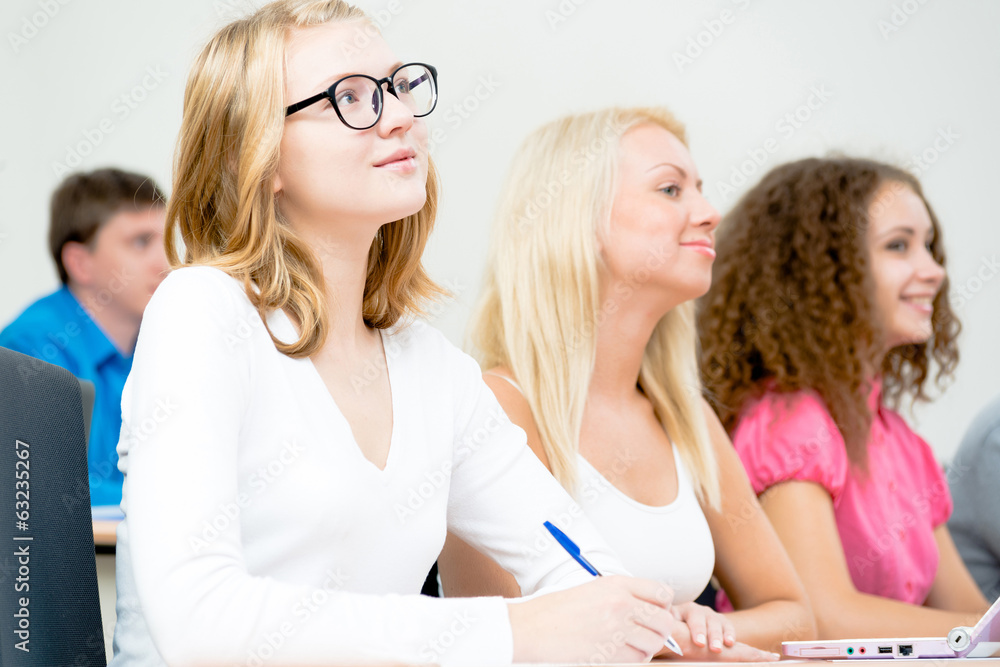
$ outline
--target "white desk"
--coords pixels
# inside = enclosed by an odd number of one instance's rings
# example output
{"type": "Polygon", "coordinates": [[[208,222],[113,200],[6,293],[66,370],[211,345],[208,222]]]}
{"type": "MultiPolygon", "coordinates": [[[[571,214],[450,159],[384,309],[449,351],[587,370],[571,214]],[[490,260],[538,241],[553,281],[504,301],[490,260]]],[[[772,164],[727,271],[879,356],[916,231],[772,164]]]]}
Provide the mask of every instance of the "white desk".
{"type": "Polygon", "coordinates": [[[96,557],[97,580],[106,653],[109,663],[112,656],[112,645],[113,633],[116,621],[116,606],[115,559],[114,548],[116,544],[116,530],[120,520],[94,520],[93,525],[95,546],[99,548],[96,557]]]}
{"type": "MultiPolygon", "coordinates": [[[[97,555],[97,575],[106,650],[109,662],[112,655],[112,641],[116,617],[115,554],[107,552],[107,547],[115,547],[118,521],[94,521],[95,544],[104,548],[97,555]]],[[[780,661],[782,665],[802,665],[847,667],[848,664],[864,667],[891,667],[904,665],[914,665],[925,667],[957,667],[973,665],[977,667],[1000,667],[1000,658],[981,658],[977,659],[958,659],[940,660],[924,659],[902,660],[808,660],[787,659],[780,661]]],[[[524,667],[583,667],[578,663],[548,663],[544,665],[529,665],[524,662],[524,667]]],[[[654,660],[651,664],[690,665],[704,665],[707,663],[686,662],[671,660],[654,660]]],[[[728,664],[734,666],[754,663],[715,663],[719,665],[728,664]]],[[[618,664],[607,664],[603,667],[626,667],[618,664]]],[[[775,663],[756,663],[770,665],[775,663]]],[[[270,667],[281,667],[279,664],[270,667]]],[[[627,667],[635,667],[633,663],[627,667]]]]}
{"type": "Polygon", "coordinates": [[[115,553],[97,553],[96,558],[97,580],[106,653],[109,663],[112,656],[112,645],[113,633],[116,621],[115,553]]]}

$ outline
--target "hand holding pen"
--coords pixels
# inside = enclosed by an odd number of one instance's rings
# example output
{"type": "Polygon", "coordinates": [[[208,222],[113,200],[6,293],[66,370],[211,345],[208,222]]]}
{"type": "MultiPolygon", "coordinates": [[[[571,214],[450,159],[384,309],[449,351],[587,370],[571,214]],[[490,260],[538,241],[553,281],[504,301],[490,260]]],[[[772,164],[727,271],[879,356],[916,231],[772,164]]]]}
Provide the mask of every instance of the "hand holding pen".
{"type": "MultiPolygon", "coordinates": [[[[567,536],[562,531],[549,521],[545,521],[544,525],[557,541],[569,554],[578,563],[589,573],[594,576],[599,577],[603,575],[583,556],[579,547],[567,536]]],[[[677,654],[683,657],[683,653],[680,647],[672,637],[668,635],[665,641],[665,646],[677,654]]]]}
{"type": "Polygon", "coordinates": [[[626,576],[593,577],[589,583],[508,602],[507,607],[512,631],[514,663],[531,663],[554,662],[576,664],[644,662],[664,650],[664,637],[683,626],[671,610],[672,592],[662,584],[651,580],[626,576]]]}
{"type": "MultiPolygon", "coordinates": [[[[713,641],[711,646],[706,645],[704,615],[718,615],[695,603],[685,603],[678,605],[672,605],[671,610],[686,627],[692,631],[700,626],[703,633],[698,637],[690,637],[694,655],[689,654],[687,659],[696,661],[709,660],[718,660],[724,651],[725,656],[724,660],[736,662],[771,662],[780,660],[780,655],[759,649],[736,641],[731,637],[727,638],[723,647],[723,641],[713,641]]],[[[600,572],[584,557],[575,543],[550,522],[545,522],[545,526],[553,536],[574,559],[589,573],[597,577],[601,576],[600,572]]],[[[668,635],[665,646],[678,655],[684,655],[676,641],[668,635]]],[[[731,635],[732,626],[726,621],[731,635]]]]}

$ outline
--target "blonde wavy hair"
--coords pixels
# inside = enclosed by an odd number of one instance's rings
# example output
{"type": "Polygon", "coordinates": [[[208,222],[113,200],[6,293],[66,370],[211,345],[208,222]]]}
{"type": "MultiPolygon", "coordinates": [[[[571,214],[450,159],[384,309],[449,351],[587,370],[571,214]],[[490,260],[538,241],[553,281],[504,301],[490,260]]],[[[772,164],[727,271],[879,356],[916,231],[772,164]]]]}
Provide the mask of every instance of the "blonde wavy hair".
{"type": "MultiPolygon", "coordinates": [[[[322,269],[313,249],[295,234],[277,207],[272,185],[278,162],[287,102],[284,98],[286,42],[289,30],[337,21],[355,21],[374,27],[364,12],[340,0],[278,0],[222,28],[201,51],[191,69],[185,91],[182,125],[176,149],[172,192],[167,211],[166,250],[171,266],[202,265],[217,267],[243,282],[248,297],[266,322],[266,314],[279,308],[291,312],[302,327],[299,340],[287,344],[271,336],[279,350],[292,357],[306,357],[319,350],[326,338],[331,318],[325,303],[322,269]],[[178,240],[184,243],[183,259],[179,258],[178,240]]],[[[363,319],[369,327],[388,328],[408,312],[420,313],[423,301],[442,292],[423,271],[421,256],[435,218],[437,203],[437,175],[429,160],[426,203],[418,213],[381,226],[370,249],[363,303],[363,319]]]]}
{"type": "MultiPolygon", "coordinates": [[[[538,129],[525,140],[516,155],[499,199],[483,290],[471,322],[471,334],[483,367],[507,366],[524,391],[555,477],[571,494],[576,492],[578,474],[576,460],[585,401],[596,357],[595,331],[602,314],[598,280],[602,264],[598,243],[609,228],[612,203],[616,190],[620,139],[629,129],[646,123],[663,127],[686,144],[684,127],[664,108],[614,108],[561,118],[538,129]]],[[[671,309],[656,326],[643,355],[638,385],[654,407],[655,413],[692,475],[700,502],[718,508],[720,500],[718,470],[701,401],[693,301],[671,309]]]]}

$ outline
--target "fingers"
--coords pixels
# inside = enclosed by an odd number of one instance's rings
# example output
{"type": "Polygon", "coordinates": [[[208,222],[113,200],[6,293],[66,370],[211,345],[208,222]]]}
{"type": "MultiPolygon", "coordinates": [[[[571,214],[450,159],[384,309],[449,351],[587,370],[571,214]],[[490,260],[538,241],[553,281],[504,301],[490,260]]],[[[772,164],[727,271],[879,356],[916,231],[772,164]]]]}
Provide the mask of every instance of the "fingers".
{"type": "Polygon", "coordinates": [[[761,650],[735,641],[733,647],[725,647],[719,652],[713,652],[707,647],[700,648],[693,646],[684,646],[684,656],[680,657],[666,649],[662,650],[654,657],[659,660],[678,660],[686,662],[774,662],[780,659],[781,655],[761,650]]]}
{"type": "Polygon", "coordinates": [[[541,596],[515,604],[507,604],[513,638],[515,662],[550,662],[558,660],[571,662],[606,663],[635,662],[647,660],[663,646],[665,637],[676,622],[667,607],[638,598],[633,592],[634,588],[623,583],[626,579],[601,577],[583,585],[541,596]]]}
{"type": "Polygon", "coordinates": [[[685,653],[684,660],[773,661],[779,657],[734,641],[731,647],[724,639],[733,633],[732,624],[722,616],[703,607],[688,602],[672,608],[673,593],[670,588],[656,582],[625,577],[602,577],[577,587],[544,595],[516,604],[507,604],[513,638],[515,662],[583,661],[594,662],[634,662],[647,660],[658,652],[663,658],[676,658],[674,654],[664,650],[664,641],[669,635],[678,641],[685,653]],[[700,647],[692,642],[691,625],[703,636],[700,647]],[[717,636],[725,646],[713,651],[710,645],[717,636]]]}
{"type": "Polygon", "coordinates": [[[642,659],[647,660],[664,648],[665,641],[679,624],[670,607],[673,597],[673,590],[667,586],[658,582],[627,577],[613,577],[608,583],[621,587],[628,593],[632,601],[631,606],[625,617],[626,623],[630,625],[627,643],[629,647],[643,654],[642,659]]]}
{"type": "Polygon", "coordinates": [[[676,616],[685,622],[690,632],[692,644],[700,648],[707,648],[714,653],[720,653],[724,647],[732,647],[736,642],[734,625],[727,617],[707,607],[693,603],[686,603],[672,607],[676,616]]]}
{"type": "Polygon", "coordinates": [[[734,646],[736,642],[734,626],[727,616],[704,607],[705,621],[707,627],[708,643],[709,649],[714,652],[721,652],[724,647],[730,647],[734,646]]]}
{"type": "Polygon", "coordinates": [[[655,633],[659,638],[659,646],[655,647],[654,653],[662,649],[666,638],[672,635],[674,627],[679,623],[670,611],[657,605],[636,599],[634,609],[627,617],[627,621],[634,624],[638,628],[655,633]]]}
{"type": "Polygon", "coordinates": [[[647,661],[664,648],[664,637],[659,633],[644,627],[636,627],[630,635],[627,642],[627,647],[637,653],[637,658],[642,661],[647,661]]]}
{"type": "MultiPolygon", "coordinates": [[[[709,632],[710,628],[707,619],[706,608],[694,605],[691,605],[686,614],[685,621],[689,629],[692,643],[699,647],[704,647],[708,644],[710,640],[721,640],[721,633],[717,632],[717,636],[710,636],[709,632]]],[[[719,649],[712,649],[717,652],[721,650],[721,643],[719,649]]]]}
{"type": "Polygon", "coordinates": [[[674,595],[673,589],[662,583],[646,579],[620,576],[604,577],[627,589],[634,597],[664,608],[669,608],[673,601],[674,595]]]}
{"type": "Polygon", "coordinates": [[[608,639],[595,644],[596,653],[590,657],[592,662],[633,662],[646,661],[663,648],[666,639],[678,623],[669,609],[660,602],[647,599],[659,597],[663,599],[672,597],[672,591],[666,589],[668,595],[664,595],[663,586],[656,584],[652,587],[630,585],[636,581],[623,577],[606,577],[593,583],[599,588],[603,588],[609,596],[604,609],[609,623],[603,627],[608,639]]]}
{"type": "Polygon", "coordinates": [[[723,660],[739,662],[774,662],[780,660],[781,656],[778,654],[764,651],[748,645],[737,642],[732,647],[725,649],[719,659],[723,660]]]}
{"type": "Polygon", "coordinates": [[[736,641],[735,636],[735,628],[728,616],[719,614],[722,620],[722,628],[724,645],[727,647],[731,647],[735,645],[736,641]]]}
{"type": "Polygon", "coordinates": [[[724,625],[724,618],[722,615],[707,609],[705,614],[708,638],[708,644],[710,651],[714,652],[721,653],[723,649],[725,636],[724,625]]]}

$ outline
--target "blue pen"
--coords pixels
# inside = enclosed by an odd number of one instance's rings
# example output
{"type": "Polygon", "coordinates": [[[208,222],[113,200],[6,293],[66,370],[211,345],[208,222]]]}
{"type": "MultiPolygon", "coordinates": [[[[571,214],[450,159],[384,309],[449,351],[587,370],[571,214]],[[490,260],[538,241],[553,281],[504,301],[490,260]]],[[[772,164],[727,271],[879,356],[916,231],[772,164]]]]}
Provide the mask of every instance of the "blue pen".
{"type": "MultiPolygon", "coordinates": [[[[569,537],[553,524],[549,521],[545,521],[544,526],[575,561],[579,564],[589,573],[594,576],[602,576],[600,572],[583,556],[579,547],[569,537]]],[[[677,654],[683,656],[683,653],[680,647],[672,637],[668,636],[665,642],[665,646],[673,651],[677,654]]]]}

